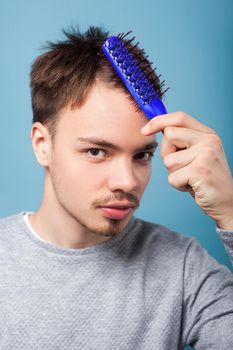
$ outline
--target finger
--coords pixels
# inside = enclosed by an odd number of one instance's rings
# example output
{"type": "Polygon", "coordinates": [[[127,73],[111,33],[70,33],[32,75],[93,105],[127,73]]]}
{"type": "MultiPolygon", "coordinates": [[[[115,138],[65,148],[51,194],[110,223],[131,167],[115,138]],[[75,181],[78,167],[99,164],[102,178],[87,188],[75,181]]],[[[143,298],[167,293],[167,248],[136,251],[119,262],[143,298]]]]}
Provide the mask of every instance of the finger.
{"type": "Polygon", "coordinates": [[[192,192],[191,181],[191,176],[190,165],[187,165],[187,166],[180,169],[176,171],[169,174],[168,179],[169,184],[180,191],[185,192],[192,192]]]}
{"type": "MultiPolygon", "coordinates": [[[[200,152],[200,148],[194,150],[197,151],[196,156],[193,149],[177,152],[176,155],[181,152],[184,154],[186,152],[190,154],[183,157],[184,163],[187,161],[186,165],[178,169],[171,172],[168,177],[168,182],[174,187],[181,191],[190,191],[190,186],[197,195],[198,187],[200,193],[201,188],[200,184],[202,183],[202,190],[204,182],[206,187],[207,183],[213,188],[218,188],[217,184],[222,180],[224,174],[227,174],[228,178],[231,178],[226,170],[223,166],[221,160],[217,154],[211,149],[207,147],[202,147],[200,152]],[[190,161],[187,160],[190,155],[190,161]]],[[[171,155],[168,156],[171,157],[171,155]]]]}
{"type": "Polygon", "coordinates": [[[163,137],[161,142],[160,149],[160,154],[163,159],[166,155],[176,153],[178,149],[177,148],[171,141],[172,140],[170,140],[165,137],[163,137]]]}
{"type": "MultiPolygon", "coordinates": [[[[184,168],[191,164],[192,168],[192,176],[197,178],[199,177],[206,178],[210,181],[210,175],[214,172],[214,176],[211,176],[217,179],[217,174],[228,174],[229,178],[232,178],[230,169],[225,159],[222,155],[212,148],[208,146],[201,146],[197,147],[183,150],[173,153],[171,153],[164,157],[163,159],[165,167],[168,169],[169,173],[173,173],[182,168],[184,168]]],[[[221,175],[218,177],[221,178],[221,175]]]]}
{"type": "Polygon", "coordinates": [[[179,149],[184,149],[189,148],[193,146],[197,146],[208,142],[212,142],[208,136],[209,134],[204,133],[196,130],[186,128],[174,127],[166,127],[164,130],[164,135],[162,139],[160,151],[161,155],[163,159],[167,154],[175,152],[179,149]]]}
{"type": "Polygon", "coordinates": [[[195,118],[183,112],[179,111],[158,116],[155,117],[146,124],[141,130],[141,131],[144,135],[148,135],[162,131],[167,127],[170,126],[182,127],[189,128],[200,131],[208,133],[216,133],[213,129],[208,127],[200,122],[195,118]]]}
{"type": "Polygon", "coordinates": [[[171,173],[182,168],[183,168],[193,162],[200,154],[200,152],[204,149],[197,147],[199,148],[194,148],[183,150],[173,153],[166,155],[163,159],[164,164],[167,169],[168,169],[169,173],[171,173]]]}

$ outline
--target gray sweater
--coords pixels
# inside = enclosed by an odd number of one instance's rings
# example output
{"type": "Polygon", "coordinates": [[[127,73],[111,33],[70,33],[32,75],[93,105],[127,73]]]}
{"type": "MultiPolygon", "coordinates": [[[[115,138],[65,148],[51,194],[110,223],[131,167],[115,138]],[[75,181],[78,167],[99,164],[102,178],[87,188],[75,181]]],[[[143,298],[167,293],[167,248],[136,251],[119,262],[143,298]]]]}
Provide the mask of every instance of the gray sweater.
{"type": "MultiPolygon", "coordinates": [[[[143,221],[133,217],[123,232],[119,235],[94,247],[82,249],[64,249],[40,240],[29,229],[21,214],[0,219],[0,350],[7,350],[82,350],[174,350],[181,349],[188,344],[199,350],[233,350],[233,276],[227,267],[221,265],[202,248],[196,239],[172,231],[165,227],[143,221]]],[[[223,241],[233,261],[233,232],[217,230],[223,241]]]]}

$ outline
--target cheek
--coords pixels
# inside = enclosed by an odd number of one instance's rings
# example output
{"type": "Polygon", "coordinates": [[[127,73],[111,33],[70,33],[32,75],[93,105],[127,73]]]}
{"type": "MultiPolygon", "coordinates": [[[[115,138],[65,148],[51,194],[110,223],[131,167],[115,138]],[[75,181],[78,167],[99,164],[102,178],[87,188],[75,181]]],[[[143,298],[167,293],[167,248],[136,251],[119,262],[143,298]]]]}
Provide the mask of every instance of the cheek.
{"type": "Polygon", "coordinates": [[[92,193],[97,191],[99,187],[105,183],[106,166],[99,164],[95,164],[83,159],[81,155],[73,155],[63,154],[61,151],[56,157],[52,165],[52,174],[59,182],[65,192],[69,192],[70,195],[72,195],[72,190],[75,194],[80,193],[92,193]]]}
{"type": "Polygon", "coordinates": [[[143,189],[142,189],[144,193],[144,191],[146,186],[147,186],[151,176],[151,166],[150,166],[144,170],[141,176],[141,182],[143,189]]]}

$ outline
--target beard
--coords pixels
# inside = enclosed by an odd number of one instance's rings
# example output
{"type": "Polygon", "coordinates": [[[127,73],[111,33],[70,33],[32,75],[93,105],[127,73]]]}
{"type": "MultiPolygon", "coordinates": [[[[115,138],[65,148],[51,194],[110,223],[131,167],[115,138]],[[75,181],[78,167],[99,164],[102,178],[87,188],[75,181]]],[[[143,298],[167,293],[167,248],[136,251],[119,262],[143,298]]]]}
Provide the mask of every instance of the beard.
{"type": "Polygon", "coordinates": [[[107,205],[107,203],[113,202],[117,200],[126,200],[134,205],[136,209],[139,205],[139,201],[135,195],[122,192],[124,191],[119,190],[100,199],[96,199],[96,200],[89,204],[90,212],[93,212],[93,220],[89,212],[81,214],[81,212],[77,213],[77,209],[69,201],[65,199],[67,196],[65,187],[60,178],[51,168],[50,170],[50,177],[52,184],[54,194],[59,205],[65,212],[69,216],[85,229],[96,235],[104,237],[113,237],[118,235],[122,232],[129,222],[132,215],[128,217],[124,220],[117,220],[108,218],[103,216],[99,217],[98,212],[95,216],[99,206],[107,205]]]}
{"type": "Polygon", "coordinates": [[[84,220],[76,215],[74,216],[73,214],[73,218],[83,227],[89,231],[97,235],[105,237],[113,237],[119,235],[122,231],[126,225],[122,225],[124,224],[119,220],[115,220],[107,218],[104,218],[106,222],[101,224],[99,223],[88,222],[84,220]]]}

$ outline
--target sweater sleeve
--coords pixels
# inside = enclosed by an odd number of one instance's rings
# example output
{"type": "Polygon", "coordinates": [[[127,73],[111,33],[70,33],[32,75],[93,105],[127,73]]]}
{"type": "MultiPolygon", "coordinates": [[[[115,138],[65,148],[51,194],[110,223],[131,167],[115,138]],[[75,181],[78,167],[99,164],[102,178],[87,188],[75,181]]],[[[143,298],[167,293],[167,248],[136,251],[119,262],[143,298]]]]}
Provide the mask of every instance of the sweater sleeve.
{"type": "Polygon", "coordinates": [[[233,275],[228,268],[220,264],[212,257],[208,253],[199,243],[196,239],[192,239],[187,249],[186,254],[184,268],[183,308],[182,321],[182,346],[190,345],[197,350],[226,350],[233,349],[233,275]]]}
{"type": "Polygon", "coordinates": [[[216,230],[218,234],[222,240],[226,249],[227,252],[231,260],[233,266],[233,231],[229,231],[223,230],[217,227],[216,226],[216,230]]]}

